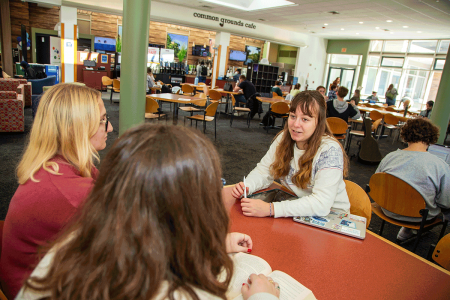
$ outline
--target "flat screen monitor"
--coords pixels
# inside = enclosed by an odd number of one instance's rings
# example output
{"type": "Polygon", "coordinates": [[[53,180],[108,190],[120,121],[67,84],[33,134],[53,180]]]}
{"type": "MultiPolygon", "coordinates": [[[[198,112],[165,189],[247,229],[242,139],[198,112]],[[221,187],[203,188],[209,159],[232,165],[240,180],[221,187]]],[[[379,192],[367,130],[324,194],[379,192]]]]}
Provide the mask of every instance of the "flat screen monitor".
{"type": "Polygon", "coordinates": [[[116,50],[116,40],[112,38],[99,37],[95,37],[94,42],[94,48],[97,50],[111,51],[115,52],[116,50]]]}
{"type": "Polygon", "coordinates": [[[207,57],[209,52],[209,46],[204,47],[202,46],[197,45],[192,47],[192,55],[194,56],[198,56],[207,57]]]}
{"type": "Polygon", "coordinates": [[[247,58],[244,64],[247,65],[253,63],[258,63],[260,59],[261,48],[260,47],[250,46],[246,45],[246,50],[247,58]]]}
{"type": "Polygon", "coordinates": [[[229,60],[238,61],[242,61],[242,62],[246,61],[247,57],[246,52],[242,51],[234,50],[230,50],[229,59],[229,60]]]}

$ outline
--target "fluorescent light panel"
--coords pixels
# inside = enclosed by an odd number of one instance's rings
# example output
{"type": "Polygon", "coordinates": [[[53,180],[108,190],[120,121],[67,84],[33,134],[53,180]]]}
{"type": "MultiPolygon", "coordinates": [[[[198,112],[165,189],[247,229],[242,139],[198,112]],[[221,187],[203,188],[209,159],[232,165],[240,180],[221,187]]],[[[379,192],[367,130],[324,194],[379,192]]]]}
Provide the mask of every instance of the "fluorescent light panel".
{"type": "Polygon", "coordinates": [[[229,0],[225,1],[221,0],[203,0],[203,1],[219,5],[233,8],[246,11],[251,11],[267,9],[279,7],[298,5],[294,3],[289,1],[283,0],[229,0]]]}

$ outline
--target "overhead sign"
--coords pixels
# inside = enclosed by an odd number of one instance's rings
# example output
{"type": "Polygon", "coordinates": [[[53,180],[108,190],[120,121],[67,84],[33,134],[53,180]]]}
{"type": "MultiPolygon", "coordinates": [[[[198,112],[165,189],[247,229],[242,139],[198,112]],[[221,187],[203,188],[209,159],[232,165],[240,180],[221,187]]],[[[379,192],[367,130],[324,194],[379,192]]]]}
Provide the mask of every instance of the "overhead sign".
{"type": "Polygon", "coordinates": [[[240,20],[238,21],[224,18],[220,18],[215,16],[208,15],[200,13],[193,13],[193,17],[200,18],[217,22],[219,22],[219,24],[222,28],[225,24],[240,26],[252,29],[256,29],[256,25],[252,23],[244,23],[240,20]]]}

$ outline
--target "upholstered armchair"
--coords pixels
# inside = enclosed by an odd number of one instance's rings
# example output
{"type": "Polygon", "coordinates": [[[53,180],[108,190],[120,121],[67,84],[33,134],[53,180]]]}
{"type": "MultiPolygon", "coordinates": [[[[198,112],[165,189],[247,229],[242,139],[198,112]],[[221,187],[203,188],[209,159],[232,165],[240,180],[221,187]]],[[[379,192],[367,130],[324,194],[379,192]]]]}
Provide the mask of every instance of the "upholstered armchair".
{"type": "Polygon", "coordinates": [[[0,91],[0,132],[24,132],[24,92],[25,90],[24,85],[19,85],[20,95],[16,92],[12,91],[0,91]]]}

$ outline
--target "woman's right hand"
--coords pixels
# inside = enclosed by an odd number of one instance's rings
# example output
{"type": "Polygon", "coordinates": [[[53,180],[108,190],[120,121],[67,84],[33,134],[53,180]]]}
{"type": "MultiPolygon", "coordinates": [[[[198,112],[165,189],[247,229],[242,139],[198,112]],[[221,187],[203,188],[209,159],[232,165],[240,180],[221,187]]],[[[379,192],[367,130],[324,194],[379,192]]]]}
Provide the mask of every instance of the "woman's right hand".
{"type": "Polygon", "coordinates": [[[280,294],[279,284],[275,282],[269,277],[267,277],[262,274],[257,275],[255,274],[251,274],[248,279],[248,282],[243,284],[241,291],[244,300],[246,300],[253,295],[259,293],[268,293],[273,295],[279,298],[280,294]]]}
{"type": "MultiPolygon", "coordinates": [[[[244,183],[242,182],[238,182],[233,188],[232,192],[232,196],[237,199],[240,199],[244,193],[244,183]]],[[[249,191],[249,187],[247,187],[247,195],[249,191]]]]}

